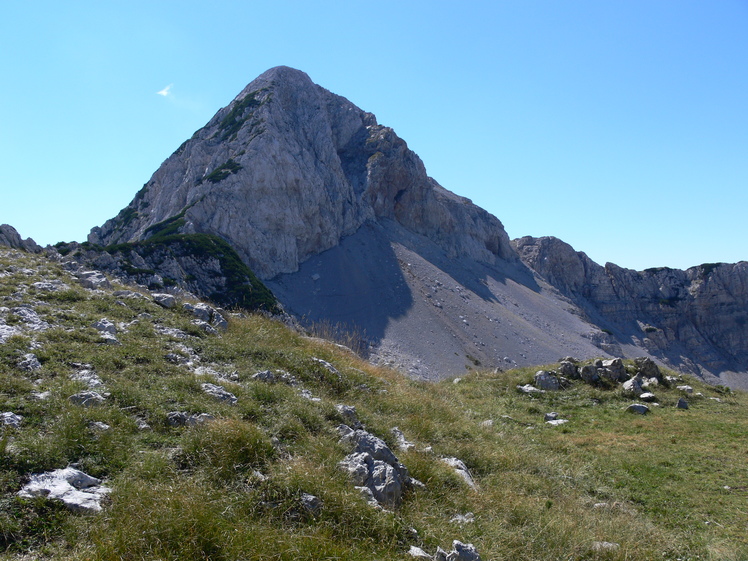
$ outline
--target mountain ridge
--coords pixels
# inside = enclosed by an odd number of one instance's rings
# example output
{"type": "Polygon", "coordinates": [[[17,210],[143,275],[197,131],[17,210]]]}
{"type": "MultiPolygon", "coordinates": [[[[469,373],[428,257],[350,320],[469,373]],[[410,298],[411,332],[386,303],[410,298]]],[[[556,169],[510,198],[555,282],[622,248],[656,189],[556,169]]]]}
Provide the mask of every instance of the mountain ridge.
{"type": "Polygon", "coordinates": [[[167,159],[125,209],[89,235],[89,243],[105,245],[145,240],[166,226],[175,234],[212,234],[227,240],[248,267],[277,295],[288,311],[311,322],[332,322],[366,337],[372,359],[396,366],[417,377],[438,378],[480,366],[494,368],[550,362],[573,351],[583,358],[646,355],[711,381],[748,386],[748,329],[744,312],[748,308],[747,273],[738,263],[722,283],[720,267],[701,267],[706,292],[687,280],[688,273],[632,272],[610,264],[601,267],[563,242],[525,237],[511,242],[498,218],[442,187],[427,174],[423,162],[391,128],[378,124],[374,115],[312,82],[303,71],[277,66],[255,79],[167,159]]]}

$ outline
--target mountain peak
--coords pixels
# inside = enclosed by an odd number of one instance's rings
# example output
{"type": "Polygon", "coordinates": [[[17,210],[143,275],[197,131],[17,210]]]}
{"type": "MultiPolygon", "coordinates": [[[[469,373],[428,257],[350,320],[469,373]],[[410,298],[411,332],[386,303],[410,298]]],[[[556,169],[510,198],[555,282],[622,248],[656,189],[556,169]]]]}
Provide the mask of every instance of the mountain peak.
{"type": "Polygon", "coordinates": [[[143,240],[165,220],[182,233],[198,232],[216,234],[230,242],[250,268],[264,279],[297,270],[303,260],[332,247],[370,221],[392,220],[412,232],[429,238],[452,255],[462,254],[490,264],[498,258],[511,259],[515,257],[500,221],[470,202],[443,189],[427,175],[422,162],[391,129],[378,125],[374,116],[312,82],[304,72],[280,65],[263,73],[168,158],[130,204],[116,218],[92,230],[89,241],[106,244],[143,240]]]}

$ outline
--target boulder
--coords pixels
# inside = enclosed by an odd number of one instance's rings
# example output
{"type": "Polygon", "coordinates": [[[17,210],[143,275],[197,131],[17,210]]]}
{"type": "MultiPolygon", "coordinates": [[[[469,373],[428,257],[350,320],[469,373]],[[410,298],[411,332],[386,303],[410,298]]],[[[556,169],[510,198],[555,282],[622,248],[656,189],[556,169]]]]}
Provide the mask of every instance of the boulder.
{"type": "Polygon", "coordinates": [[[579,378],[579,373],[576,366],[573,362],[567,360],[563,360],[559,365],[557,370],[559,374],[565,377],[573,379],[579,378]]]}
{"type": "Polygon", "coordinates": [[[539,389],[547,391],[555,391],[561,389],[561,385],[559,380],[555,373],[541,370],[536,373],[534,379],[534,385],[539,389]]]}
{"type": "Polygon", "coordinates": [[[693,388],[689,385],[678,385],[676,389],[683,392],[687,394],[692,394],[693,392],[693,388]]]}
{"type": "Polygon", "coordinates": [[[32,238],[22,239],[19,233],[11,226],[7,224],[2,224],[0,227],[0,246],[4,246],[16,249],[20,249],[32,253],[37,253],[42,251],[42,249],[32,238]]]}
{"type": "Polygon", "coordinates": [[[689,405],[687,401],[683,398],[681,396],[678,401],[676,407],[679,409],[689,409],[689,405]]]}
{"type": "Polygon", "coordinates": [[[637,376],[630,379],[623,383],[622,390],[625,395],[631,395],[637,397],[646,392],[642,386],[643,382],[641,377],[637,376]]]}
{"type": "Polygon", "coordinates": [[[597,383],[600,379],[598,368],[594,365],[583,365],[579,370],[579,377],[585,382],[589,384],[597,383]]]}
{"type": "Polygon", "coordinates": [[[634,360],[638,374],[645,378],[655,378],[659,381],[662,381],[662,375],[656,363],[651,359],[647,357],[640,357],[635,359],[634,360]]]}
{"type": "Polygon", "coordinates": [[[602,367],[605,372],[605,377],[615,382],[625,382],[628,378],[622,359],[616,357],[615,359],[602,361],[602,367]]]}
{"type": "Polygon", "coordinates": [[[654,403],[658,401],[656,395],[650,392],[645,392],[641,394],[637,397],[642,401],[648,403],[654,403]]]}

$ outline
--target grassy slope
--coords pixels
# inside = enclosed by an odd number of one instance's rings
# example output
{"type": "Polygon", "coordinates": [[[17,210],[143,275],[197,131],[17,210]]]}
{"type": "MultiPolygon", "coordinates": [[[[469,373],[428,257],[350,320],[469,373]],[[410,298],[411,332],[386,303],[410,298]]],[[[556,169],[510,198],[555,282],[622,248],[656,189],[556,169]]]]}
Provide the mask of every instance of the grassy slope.
{"type": "MultiPolygon", "coordinates": [[[[745,394],[726,392],[689,381],[704,397],[692,397],[690,410],[676,410],[677,389],[657,390],[662,405],[645,418],[623,412],[629,402],[617,390],[591,388],[580,383],[565,391],[530,397],[515,391],[516,384],[530,382],[534,370],[469,374],[458,383],[420,384],[390,371],[374,368],[338,346],[303,337],[262,316],[232,319],[229,330],[219,336],[203,334],[182,309],[165,310],[147,300],[126,300],[123,306],[109,292],[95,293],[81,288],[55,264],[28,255],[0,250],[0,306],[15,307],[20,301],[6,299],[26,286],[21,302],[32,303],[42,318],[58,327],[33,335],[42,369],[31,374],[15,367],[33,339],[17,335],[0,347],[0,410],[23,414],[22,429],[6,429],[0,466],[0,556],[63,559],[407,559],[408,545],[420,545],[432,554],[438,545],[449,551],[453,539],[475,543],[484,560],[631,559],[745,559],[748,555],[746,532],[748,400],[745,394]],[[418,448],[397,455],[426,489],[411,491],[394,514],[369,508],[336,466],[348,451],[337,442],[338,403],[355,405],[367,429],[395,445],[389,430],[397,425],[418,448]],[[14,496],[28,474],[72,464],[105,480],[115,490],[101,515],[75,516],[52,502],[20,500],[14,496]],[[235,406],[219,403],[200,391],[200,382],[214,382],[164,358],[182,342],[218,371],[239,374],[235,383],[221,383],[240,399],[235,406]],[[84,387],[70,379],[71,362],[91,363],[111,394],[104,406],[86,409],[71,405],[66,398],[84,387]],[[322,401],[309,402],[293,387],[251,381],[252,373],[267,368],[287,370],[322,401]],[[137,322],[119,336],[122,346],[103,346],[91,324],[104,316],[115,322],[137,322]],[[212,413],[218,420],[202,427],[174,428],[166,424],[166,413],[175,410],[212,413]],[[467,463],[480,487],[472,492],[437,456],[456,456],[467,463]],[[31,282],[58,277],[72,288],[56,294],[34,290],[31,282]],[[302,492],[320,496],[325,506],[315,515],[299,506],[302,492]],[[179,328],[191,335],[185,342],[157,333],[155,325],[179,328]],[[571,422],[555,429],[543,424],[543,414],[553,410],[571,422]],[[595,540],[621,544],[616,552],[593,552],[595,540]],[[343,374],[340,380],[311,358],[328,359],[343,374]],[[476,520],[460,526],[449,519],[470,511],[476,520]],[[101,434],[89,428],[91,421],[103,421],[113,428],[101,434]],[[50,390],[48,401],[33,401],[31,392],[50,390]],[[137,430],[136,416],[147,421],[153,430],[137,430]],[[11,265],[37,270],[34,274],[7,268],[11,265]]],[[[18,320],[8,311],[7,324],[18,320]]]]}

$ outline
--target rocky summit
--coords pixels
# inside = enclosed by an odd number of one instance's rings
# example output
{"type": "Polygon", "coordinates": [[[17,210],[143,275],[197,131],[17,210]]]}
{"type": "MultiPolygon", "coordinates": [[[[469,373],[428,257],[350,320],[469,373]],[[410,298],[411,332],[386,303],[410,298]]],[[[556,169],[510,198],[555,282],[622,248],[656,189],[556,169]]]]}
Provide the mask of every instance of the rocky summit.
{"type": "MultiPolygon", "coordinates": [[[[227,243],[243,262],[270,289],[286,310],[309,324],[322,325],[357,341],[372,361],[397,367],[414,377],[434,379],[476,369],[549,363],[569,354],[581,358],[646,356],[713,382],[748,388],[748,263],[704,265],[685,271],[665,269],[635,272],[609,264],[601,267],[559,240],[526,238],[511,242],[500,221],[465,198],[448,191],[428,176],[421,160],[393,130],[347,100],[313,83],[305,73],[284,66],[264,72],[179,148],[162,165],[123,211],[89,234],[89,248],[131,248],[157,238],[172,243],[180,236],[207,235],[227,243]]],[[[183,285],[201,276],[192,272],[168,275],[141,250],[135,269],[151,271],[162,280],[183,285]]],[[[201,291],[208,297],[216,288],[201,291]]],[[[200,295],[200,286],[189,287],[200,295]]]]}

